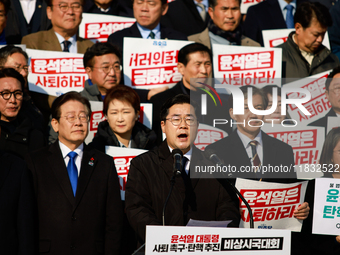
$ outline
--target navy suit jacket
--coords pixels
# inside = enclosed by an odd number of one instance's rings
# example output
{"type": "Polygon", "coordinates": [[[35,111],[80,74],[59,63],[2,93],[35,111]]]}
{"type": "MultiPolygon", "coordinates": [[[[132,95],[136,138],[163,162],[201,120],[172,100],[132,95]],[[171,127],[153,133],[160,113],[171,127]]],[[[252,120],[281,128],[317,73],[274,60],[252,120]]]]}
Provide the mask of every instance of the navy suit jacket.
{"type": "MultiPolygon", "coordinates": [[[[142,36],[137,26],[137,23],[134,23],[131,27],[118,31],[114,33],[109,36],[108,41],[109,42],[117,46],[118,46],[121,51],[123,50],[123,38],[126,37],[138,38],[142,38],[142,36]]],[[[177,31],[170,28],[164,27],[161,26],[161,39],[166,39],[183,40],[187,40],[187,39],[186,35],[182,34],[183,33],[177,31]]]]}
{"type": "Polygon", "coordinates": [[[40,31],[47,30],[52,27],[51,22],[47,17],[46,12],[47,5],[45,1],[41,0],[37,0],[36,3],[35,11],[29,24],[27,22],[24,16],[19,0],[11,0],[11,7],[8,13],[7,20],[7,24],[5,29],[5,33],[7,44],[20,44],[23,36],[40,31]]]}
{"type": "MultiPolygon", "coordinates": [[[[272,137],[262,131],[263,153],[263,162],[261,162],[263,166],[286,166],[291,167],[291,171],[282,175],[278,178],[279,173],[267,173],[262,176],[263,180],[268,181],[287,183],[296,181],[296,174],[294,171],[294,154],[291,146],[277,139],[272,137]]],[[[242,166],[251,166],[251,162],[240,138],[236,130],[228,136],[208,146],[205,150],[209,149],[213,150],[220,159],[223,160],[225,165],[236,166],[236,171],[240,170],[242,166]]],[[[258,179],[255,173],[247,172],[235,172],[232,177],[236,177],[250,179],[258,179]]]]}
{"type": "MultiPolygon", "coordinates": [[[[263,46],[262,30],[275,29],[283,29],[287,28],[286,23],[281,10],[278,0],[266,0],[250,7],[247,12],[246,19],[244,23],[243,30],[244,35],[258,42],[263,46]]],[[[297,0],[297,5],[301,3],[307,0],[297,0]]]]}
{"type": "Polygon", "coordinates": [[[324,127],[325,129],[325,137],[327,134],[327,129],[328,121],[328,117],[337,117],[337,116],[334,110],[333,109],[332,107],[329,112],[323,117],[307,125],[309,126],[313,126],[324,127]]]}

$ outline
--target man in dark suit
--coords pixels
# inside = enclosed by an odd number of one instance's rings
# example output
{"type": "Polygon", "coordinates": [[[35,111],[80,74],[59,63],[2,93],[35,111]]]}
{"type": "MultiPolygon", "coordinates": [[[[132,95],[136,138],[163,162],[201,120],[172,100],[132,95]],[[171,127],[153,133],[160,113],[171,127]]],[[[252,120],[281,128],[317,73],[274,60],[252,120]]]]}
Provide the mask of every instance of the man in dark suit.
{"type": "MultiPolygon", "coordinates": [[[[213,150],[219,158],[224,161],[225,165],[236,166],[236,171],[232,177],[246,178],[249,179],[288,183],[296,181],[296,174],[294,170],[294,157],[292,147],[285,143],[269,136],[261,130],[261,124],[263,119],[263,115],[256,115],[249,110],[248,103],[248,95],[247,90],[249,86],[245,86],[240,88],[244,96],[244,115],[235,115],[233,109],[233,97],[229,98],[228,104],[230,108],[229,113],[232,119],[236,122],[237,128],[232,134],[208,146],[206,150],[213,150]],[[278,166],[287,167],[289,171],[280,171],[262,172],[263,167],[278,166]]],[[[261,90],[255,87],[251,86],[253,92],[252,97],[253,107],[258,110],[264,110],[267,106],[267,99],[261,90]]],[[[299,219],[303,219],[307,218],[309,210],[308,203],[304,203],[295,211],[294,216],[299,219]]]]}
{"type": "Polygon", "coordinates": [[[177,0],[169,3],[169,7],[167,12],[161,19],[161,24],[167,27],[169,27],[183,33],[188,36],[194,34],[202,32],[207,26],[210,17],[207,12],[208,6],[208,0],[205,7],[202,0],[202,5],[204,6],[204,10],[197,7],[199,1],[191,0],[177,0]],[[203,17],[199,14],[204,11],[205,15],[203,17]]]}
{"type": "Polygon", "coordinates": [[[207,164],[202,152],[192,145],[197,133],[198,123],[195,112],[196,108],[190,104],[190,97],[187,95],[178,95],[166,101],[161,110],[161,123],[162,131],[166,134],[167,138],[158,148],[134,158],[131,162],[126,188],[126,210],[127,216],[131,225],[137,233],[140,244],[145,243],[145,231],[146,225],[166,225],[185,226],[190,219],[203,220],[232,220],[230,226],[238,227],[240,216],[237,198],[233,194],[226,191],[216,179],[190,179],[191,172],[195,165],[207,164]],[[182,151],[183,155],[183,167],[181,170],[181,176],[174,177],[175,181],[174,186],[165,210],[165,218],[161,218],[164,204],[170,189],[170,180],[174,176],[173,167],[173,158],[171,153],[174,149],[178,149],[182,151]]]}
{"type": "Polygon", "coordinates": [[[93,45],[92,41],[77,36],[77,32],[82,18],[82,8],[83,0],[47,0],[48,7],[46,8],[48,19],[50,19],[52,24],[52,29],[46,31],[42,31],[28,35],[23,38],[21,43],[26,45],[27,48],[43,50],[60,51],[75,53],[85,53],[87,48],[93,45]]]}
{"type": "Polygon", "coordinates": [[[173,29],[161,26],[160,23],[161,16],[166,14],[168,7],[167,0],[154,0],[150,1],[146,0],[133,0],[133,10],[136,21],[131,27],[118,31],[114,33],[109,36],[108,41],[118,46],[121,51],[123,51],[123,38],[128,37],[150,39],[168,39],[183,40],[187,40],[187,36],[173,29]]]}
{"type": "Polygon", "coordinates": [[[334,68],[327,78],[325,85],[325,93],[326,97],[330,103],[332,108],[330,110],[325,116],[309,124],[309,126],[315,126],[324,127],[325,129],[325,136],[327,135],[328,125],[328,117],[340,117],[340,66],[339,66],[335,68],[334,68]]]}
{"type": "Polygon", "coordinates": [[[33,174],[35,192],[38,206],[39,224],[39,252],[58,255],[63,254],[89,255],[98,254],[119,254],[121,238],[123,213],[121,203],[118,179],[113,159],[102,153],[85,145],[84,141],[88,132],[88,122],[91,111],[89,101],[76,92],[69,92],[57,98],[52,105],[52,127],[58,134],[58,141],[48,147],[33,153],[27,159],[29,168],[33,174]]]}
{"type": "Polygon", "coordinates": [[[5,31],[7,44],[20,44],[23,37],[29,34],[50,29],[51,27],[51,23],[48,19],[46,13],[47,3],[43,0],[31,1],[11,0],[11,7],[9,10],[7,17],[7,23],[5,31]],[[31,10],[33,6],[33,11],[31,10]],[[25,8],[25,11],[22,9],[25,8]]]}
{"type": "Polygon", "coordinates": [[[282,6],[279,0],[266,0],[250,7],[247,11],[246,18],[244,24],[244,35],[256,41],[262,45],[260,46],[264,46],[262,35],[262,30],[275,29],[283,29],[287,28],[286,20],[287,10],[285,9],[288,4],[293,5],[292,14],[294,15],[296,9],[299,4],[307,0],[282,0],[282,6]]]}

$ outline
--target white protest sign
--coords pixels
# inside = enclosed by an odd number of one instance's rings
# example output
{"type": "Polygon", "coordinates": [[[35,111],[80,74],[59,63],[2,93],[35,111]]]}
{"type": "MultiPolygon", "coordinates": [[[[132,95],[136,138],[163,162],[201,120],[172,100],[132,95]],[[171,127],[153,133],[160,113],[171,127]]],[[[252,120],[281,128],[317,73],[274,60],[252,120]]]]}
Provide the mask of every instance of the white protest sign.
{"type": "Polygon", "coordinates": [[[106,149],[106,153],[114,158],[115,165],[119,179],[121,195],[121,198],[124,202],[125,198],[125,191],[126,183],[130,165],[131,160],[135,157],[145,152],[147,152],[147,150],[126,148],[111,146],[106,146],[105,149],[106,149]]]}
{"type": "MultiPolygon", "coordinates": [[[[340,213],[340,208],[339,204],[340,200],[340,179],[326,178],[317,178],[315,181],[315,187],[314,208],[313,223],[312,234],[340,235],[340,225],[339,221],[340,213]]],[[[339,165],[334,165],[331,171],[339,170],[339,165]]],[[[328,168],[326,165],[326,169],[328,168]]]]}
{"type": "Polygon", "coordinates": [[[327,119],[327,134],[334,128],[336,128],[340,126],[340,121],[339,117],[329,116],[327,119]]]}
{"type": "MultiPolygon", "coordinates": [[[[269,182],[263,182],[237,178],[235,186],[244,197],[249,204],[252,210],[254,221],[254,228],[273,229],[289,229],[293,231],[301,231],[302,221],[293,217],[293,213],[304,200],[307,182],[307,181],[290,184],[273,183],[269,182]]],[[[249,219],[250,221],[249,213],[245,205],[240,198],[241,208],[241,215],[240,228],[250,228],[249,219]]]]}
{"type": "Polygon", "coordinates": [[[228,136],[228,134],[224,131],[218,128],[208,125],[200,123],[198,129],[197,135],[195,141],[194,140],[194,145],[201,150],[204,151],[205,147],[223,138],[228,136]]]}
{"type": "Polygon", "coordinates": [[[301,125],[298,125],[294,127],[283,127],[280,125],[274,125],[273,128],[271,124],[269,125],[264,125],[261,129],[269,135],[275,138],[292,146],[294,154],[295,162],[295,170],[298,179],[313,179],[322,176],[322,173],[319,168],[318,161],[320,157],[325,137],[323,132],[325,132],[323,127],[313,127],[301,125]]]}
{"type": "MultiPolygon", "coordinates": [[[[294,29],[272,29],[270,30],[262,30],[263,39],[264,45],[264,47],[269,48],[277,46],[287,41],[288,37],[288,35],[292,32],[296,30],[294,29]]],[[[329,49],[330,49],[330,44],[328,34],[328,32],[326,32],[322,44],[329,49]]]]}
{"type": "Polygon", "coordinates": [[[31,70],[28,79],[29,90],[32,91],[55,96],[59,96],[70,91],[75,91],[79,92],[83,90],[85,81],[88,77],[83,66],[83,54],[75,54],[66,52],[50,51],[27,49],[26,51],[30,58],[30,66],[31,70]]]}
{"type": "MultiPolygon", "coordinates": [[[[85,140],[86,144],[91,143],[93,139],[97,132],[98,127],[99,123],[105,120],[106,120],[106,118],[103,113],[103,102],[100,102],[90,101],[92,112],[89,123],[89,133],[85,140]]],[[[144,125],[151,129],[152,127],[152,104],[150,103],[142,103],[140,106],[140,112],[138,121],[142,123],[144,125]]]]}
{"type": "Polygon", "coordinates": [[[100,42],[106,42],[108,37],[113,33],[128,27],[132,26],[135,21],[135,18],[129,18],[111,15],[101,14],[96,14],[82,13],[83,18],[79,28],[79,36],[88,39],[96,39],[100,42]]]}
{"type": "MultiPolygon", "coordinates": [[[[319,119],[320,118],[325,116],[331,107],[330,103],[327,99],[325,93],[325,85],[328,75],[330,71],[325,72],[321,73],[286,84],[283,86],[286,88],[300,88],[307,89],[311,95],[311,99],[307,102],[302,104],[307,110],[311,115],[305,115],[296,105],[288,104],[288,112],[291,118],[297,121],[299,125],[302,124],[306,125],[319,119]]],[[[293,99],[304,98],[306,95],[302,93],[292,92],[287,94],[288,98],[293,99]]]]}
{"type": "Polygon", "coordinates": [[[177,65],[177,55],[179,50],[186,45],[192,43],[191,41],[169,40],[149,40],[137,38],[124,38],[124,54],[123,52],[124,60],[124,84],[139,89],[150,89],[158,87],[168,86],[170,88],[182,79],[182,75],[178,72],[177,65]]]}
{"type": "Polygon", "coordinates": [[[282,80],[274,78],[281,78],[282,54],[282,49],[278,48],[272,48],[268,49],[261,47],[256,47],[236,46],[213,44],[213,65],[215,78],[222,80],[222,84],[241,86],[246,85],[255,85],[260,88],[266,85],[275,84],[281,87],[281,84],[276,84],[282,80]]]}
{"type": "Polygon", "coordinates": [[[290,255],[291,237],[291,231],[287,230],[250,229],[232,228],[208,227],[197,227],[155,226],[146,226],[146,244],[145,255],[158,254],[223,254],[230,255],[234,254],[241,255],[257,254],[280,255],[290,255]]]}
{"type": "Polygon", "coordinates": [[[246,14],[249,7],[253,5],[257,4],[263,1],[264,0],[242,0],[241,6],[240,10],[242,14],[246,14]]]}

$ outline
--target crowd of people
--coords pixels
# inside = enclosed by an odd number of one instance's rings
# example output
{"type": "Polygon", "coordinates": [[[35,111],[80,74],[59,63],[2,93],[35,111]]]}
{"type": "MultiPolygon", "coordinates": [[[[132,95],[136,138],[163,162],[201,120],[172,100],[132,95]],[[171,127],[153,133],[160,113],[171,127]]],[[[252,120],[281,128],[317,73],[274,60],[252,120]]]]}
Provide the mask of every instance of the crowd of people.
{"type": "MultiPolygon", "coordinates": [[[[194,145],[200,123],[211,125],[223,113],[237,123],[233,128],[227,124],[222,128],[229,136],[207,146],[206,150],[214,151],[224,162],[233,166],[295,166],[294,152],[291,146],[268,135],[261,130],[261,125],[241,125],[250,122],[280,123],[290,116],[281,114],[281,87],[272,84],[264,87],[246,86],[240,88],[244,96],[244,115],[236,114],[232,96],[221,94],[221,112],[216,112],[212,98],[207,98],[207,115],[199,113],[202,91],[200,82],[213,77],[213,44],[259,47],[264,46],[262,30],[293,28],[286,42],[278,46],[282,51],[282,82],[300,79],[326,71],[331,71],[325,84],[325,94],[331,108],[328,114],[308,125],[325,128],[325,139],[319,164],[340,164],[340,129],[336,128],[327,133],[328,117],[340,117],[340,44],[339,40],[340,22],[340,5],[339,1],[266,0],[250,7],[246,14],[241,14],[241,0],[174,0],[169,3],[165,0],[0,0],[0,44],[4,45],[0,50],[0,153],[2,161],[0,169],[0,254],[7,254],[130,254],[145,243],[145,230],[147,225],[164,225],[185,226],[190,219],[219,221],[230,220],[229,227],[238,227],[241,219],[238,198],[224,179],[191,178],[191,166],[211,164],[205,154],[194,145]],[[177,68],[182,78],[175,86],[145,90],[124,86],[122,65],[124,41],[127,37],[151,39],[187,40],[193,42],[177,50],[177,68]],[[83,54],[83,64],[88,77],[80,93],[71,91],[57,97],[28,90],[28,79],[30,67],[28,54],[20,47],[13,44],[23,44],[29,49],[66,52],[83,54]],[[83,13],[88,13],[133,17],[137,20],[132,26],[111,34],[106,42],[98,43],[77,36],[83,13]],[[132,160],[126,185],[125,201],[121,201],[119,180],[113,158],[105,154],[105,146],[141,149],[149,151],[132,160]],[[90,101],[102,102],[105,120],[99,123],[96,135],[88,145],[84,143],[89,131],[88,123],[91,116],[90,101]],[[141,102],[153,105],[152,129],[142,124],[139,120],[141,102]],[[178,148],[183,154],[181,173],[173,184],[170,180],[174,177],[172,152],[178,148]],[[248,98],[252,99],[253,107],[258,110],[270,109],[277,97],[277,109],[269,116],[258,115],[249,110],[248,98]],[[321,44],[328,30],[331,50],[321,44]],[[252,95],[248,95],[248,88],[252,88],[252,95]],[[168,205],[163,213],[164,202],[168,205]],[[171,196],[167,197],[174,184],[171,196]]],[[[338,254],[340,250],[340,237],[316,235],[311,233],[314,199],[314,181],[310,181],[304,202],[293,213],[293,217],[304,222],[300,233],[292,233],[292,254],[338,254]]],[[[239,173],[234,176],[258,181],[281,183],[293,183],[298,181],[295,172],[281,173],[239,173]]],[[[337,172],[324,174],[329,178],[340,178],[337,172]]]]}

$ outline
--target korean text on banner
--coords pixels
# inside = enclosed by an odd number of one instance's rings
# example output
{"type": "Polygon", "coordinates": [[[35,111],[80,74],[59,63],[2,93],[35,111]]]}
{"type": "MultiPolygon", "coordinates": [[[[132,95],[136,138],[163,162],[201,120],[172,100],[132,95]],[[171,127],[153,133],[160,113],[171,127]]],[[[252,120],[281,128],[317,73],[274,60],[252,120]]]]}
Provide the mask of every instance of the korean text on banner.
{"type": "Polygon", "coordinates": [[[242,14],[246,14],[249,7],[253,5],[258,4],[258,3],[264,1],[262,0],[242,0],[241,6],[241,10],[240,8],[242,14]]]}
{"type": "MultiPolygon", "coordinates": [[[[315,234],[336,235],[340,235],[340,225],[339,221],[340,215],[340,208],[339,204],[340,200],[340,179],[326,178],[317,178],[315,181],[314,211],[313,216],[313,224],[312,233],[315,234]]],[[[331,171],[338,171],[340,166],[335,164],[332,167],[331,171]]],[[[330,168],[327,166],[325,166],[325,170],[330,168]]]]}
{"type": "Polygon", "coordinates": [[[182,75],[178,72],[177,65],[177,55],[179,50],[186,45],[192,43],[191,41],[171,40],[149,40],[137,38],[124,38],[123,57],[124,55],[124,84],[135,88],[144,89],[150,89],[158,87],[168,86],[170,88],[182,79],[182,75]]]}
{"type": "Polygon", "coordinates": [[[247,255],[251,254],[286,255],[290,255],[291,232],[287,230],[249,229],[233,228],[207,227],[196,227],[156,226],[146,226],[146,246],[145,255],[158,254],[227,254],[247,255]]]}
{"type": "Polygon", "coordinates": [[[228,134],[224,131],[218,128],[208,125],[200,123],[198,129],[197,135],[195,140],[194,143],[196,147],[203,151],[204,151],[205,147],[223,138],[228,136],[228,134]]]}
{"type": "MultiPolygon", "coordinates": [[[[293,217],[293,213],[304,200],[307,185],[307,181],[290,184],[286,184],[266,182],[262,182],[237,178],[235,186],[248,202],[253,212],[254,224],[254,228],[271,229],[288,229],[299,232],[302,226],[302,221],[293,217]]],[[[249,228],[249,219],[250,221],[249,213],[244,203],[240,200],[241,215],[240,228],[249,228]]]]}
{"type": "Polygon", "coordinates": [[[136,19],[132,18],[129,18],[111,15],[99,14],[93,14],[83,13],[83,18],[81,23],[79,27],[79,36],[88,39],[96,39],[100,42],[106,42],[109,36],[113,33],[126,28],[132,26],[136,19]]]}
{"type": "MultiPolygon", "coordinates": [[[[288,112],[291,118],[296,120],[299,125],[302,124],[306,125],[319,119],[320,118],[325,116],[331,107],[330,103],[326,97],[325,92],[325,85],[328,75],[330,71],[325,72],[321,73],[305,78],[290,83],[284,84],[285,88],[299,88],[308,89],[311,94],[311,99],[307,102],[302,104],[307,110],[311,115],[305,115],[296,105],[288,104],[288,112]]],[[[292,92],[287,94],[288,98],[291,99],[302,98],[306,96],[302,93],[292,92]]]]}
{"type": "Polygon", "coordinates": [[[30,65],[31,71],[28,77],[29,90],[49,95],[56,96],[72,91],[82,91],[84,86],[85,81],[88,77],[83,66],[83,54],[76,54],[65,52],[50,51],[27,49],[27,53],[30,57],[30,65]]]}
{"type": "MultiPolygon", "coordinates": [[[[288,37],[288,35],[292,32],[296,30],[294,29],[271,29],[269,30],[262,30],[263,39],[264,45],[264,47],[268,48],[275,47],[287,41],[288,37]]],[[[328,32],[327,31],[323,40],[322,44],[329,49],[330,49],[330,44],[328,34],[328,32]]]]}
{"type": "Polygon", "coordinates": [[[323,127],[311,127],[297,124],[295,127],[283,127],[280,125],[276,125],[275,124],[273,128],[271,124],[262,126],[262,130],[271,136],[275,138],[292,146],[294,154],[295,162],[295,170],[297,174],[297,179],[313,179],[322,176],[322,172],[320,170],[320,166],[318,163],[321,153],[323,144],[325,139],[324,132],[325,132],[323,127]]]}
{"type": "Polygon", "coordinates": [[[130,165],[131,160],[135,157],[147,151],[148,150],[138,149],[124,148],[112,146],[106,146],[106,153],[114,158],[115,165],[119,179],[121,195],[121,198],[124,202],[125,198],[125,191],[126,183],[130,165]]]}
{"type": "MultiPolygon", "coordinates": [[[[90,101],[92,112],[89,123],[89,131],[88,135],[85,140],[87,144],[91,142],[95,136],[96,135],[99,123],[106,120],[106,118],[103,113],[103,102],[90,101]]],[[[142,123],[144,125],[151,129],[152,128],[151,123],[152,125],[152,104],[148,103],[142,103],[140,107],[140,112],[138,121],[142,123]]]]}
{"type": "Polygon", "coordinates": [[[282,49],[278,48],[274,48],[268,49],[261,47],[232,46],[226,45],[213,44],[213,65],[215,78],[220,79],[222,84],[241,86],[248,85],[255,85],[260,88],[267,85],[273,84],[280,86],[281,79],[274,79],[277,78],[281,78],[282,54],[282,49]]]}

